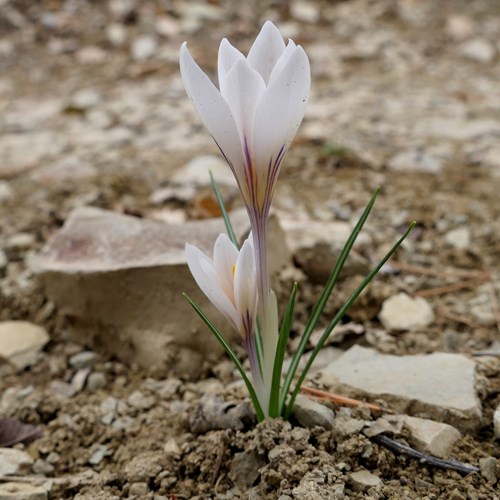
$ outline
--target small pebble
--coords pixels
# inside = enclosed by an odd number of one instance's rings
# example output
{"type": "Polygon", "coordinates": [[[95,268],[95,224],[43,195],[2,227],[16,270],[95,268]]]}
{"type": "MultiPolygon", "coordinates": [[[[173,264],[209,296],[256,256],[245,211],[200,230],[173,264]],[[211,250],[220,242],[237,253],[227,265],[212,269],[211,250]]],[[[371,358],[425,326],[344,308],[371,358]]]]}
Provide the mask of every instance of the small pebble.
{"type": "Polygon", "coordinates": [[[93,366],[96,360],[96,354],[91,351],[83,351],[73,355],[69,360],[69,365],[76,369],[89,368],[93,366]]]}
{"type": "Polygon", "coordinates": [[[497,480],[496,467],[496,462],[497,462],[495,458],[490,456],[491,457],[480,458],[479,462],[481,473],[491,484],[496,484],[497,480]]]}
{"type": "Polygon", "coordinates": [[[98,390],[102,389],[106,386],[107,382],[106,375],[101,372],[92,372],[88,377],[86,386],[89,391],[94,392],[98,390]]]}
{"type": "Polygon", "coordinates": [[[138,482],[131,484],[131,485],[129,489],[129,494],[141,497],[148,494],[150,490],[149,489],[148,484],[145,482],[138,482]]]}
{"type": "Polygon", "coordinates": [[[29,233],[17,233],[9,238],[6,243],[6,248],[14,250],[25,250],[29,249],[33,247],[36,241],[34,235],[29,233]]]}
{"type": "Polygon", "coordinates": [[[109,453],[108,447],[104,445],[98,445],[97,449],[94,451],[89,460],[89,464],[93,465],[97,465],[101,463],[105,456],[107,456],[109,453]]]}
{"type": "Polygon", "coordinates": [[[143,61],[149,59],[154,56],[157,49],[157,43],[155,38],[151,36],[147,35],[143,35],[134,40],[132,44],[131,51],[132,56],[135,61],[143,61]]]}
{"type": "Polygon", "coordinates": [[[55,470],[54,466],[49,463],[46,461],[41,459],[37,459],[34,464],[32,468],[34,473],[46,476],[51,475],[54,471],[55,470]]]}

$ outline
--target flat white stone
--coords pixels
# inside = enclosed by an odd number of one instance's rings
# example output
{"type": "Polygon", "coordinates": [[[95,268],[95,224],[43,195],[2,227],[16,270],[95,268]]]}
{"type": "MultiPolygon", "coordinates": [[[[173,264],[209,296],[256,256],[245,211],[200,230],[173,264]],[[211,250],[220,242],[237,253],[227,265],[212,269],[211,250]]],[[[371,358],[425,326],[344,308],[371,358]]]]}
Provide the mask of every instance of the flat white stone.
{"type": "Polygon", "coordinates": [[[40,486],[27,483],[15,482],[9,482],[5,483],[0,483],[0,500],[48,500],[50,491],[49,482],[45,485],[40,486]]]}
{"type": "Polygon", "coordinates": [[[25,321],[5,321],[0,323],[0,357],[7,360],[18,369],[22,369],[35,363],[39,352],[49,340],[49,336],[44,328],[25,321]]]}
{"type": "Polygon", "coordinates": [[[500,440],[500,404],[499,404],[496,409],[494,413],[493,419],[494,433],[496,438],[500,440]]]}
{"type": "Polygon", "coordinates": [[[361,471],[354,472],[349,475],[349,481],[354,491],[365,491],[370,488],[375,487],[381,487],[383,484],[382,480],[377,476],[373,474],[366,470],[359,470],[361,471]]]}
{"type": "Polygon", "coordinates": [[[442,458],[448,458],[456,441],[461,437],[460,432],[452,426],[444,423],[436,422],[431,420],[413,417],[405,416],[404,421],[405,427],[410,431],[412,444],[421,451],[427,452],[435,456],[442,458]]]}
{"type": "Polygon", "coordinates": [[[0,448],[0,476],[15,475],[22,475],[28,472],[34,462],[33,458],[27,453],[21,450],[10,448],[0,448]]]}
{"type": "Polygon", "coordinates": [[[442,172],[444,162],[442,159],[427,153],[418,149],[412,149],[410,150],[401,152],[392,157],[388,162],[388,167],[393,170],[398,171],[414,171],[434,174],[438,174],[442,172]]]}
{"type": "Polygon", "coordinates": [[[324,405],[307,397],[299,394],[296,399],[293,414],[294,417],[302,426],[311,428],[316,426],[320,426],[327,429],[331,429],[334,421],[334,414],[332,410],[324,405]]]}
{"type": "Polygon", "coordinates": [[[411,413],[434,420],[447,422],[460,430],[469,430],[478,428],[480,424],[481,408],[475,392],[475,362],[464,356],[447,353],[435,353],[427,355],[398,356],[382,354],[372,349],[355,346],[321,372],[322,380],[332,389],[350,396],[372,399],[384,398],[392,409],[401,413],[411,413]]]}
{"type": "Polygon", "coordinates": [[[445,236],[445,240],[446,244],[455,248],[460,249],[465,249],[469,247],[471,243],[471,237],[470,230],[465,227],[460,227],[449,231],[445,236]]]}
{"type": "MultiPolygon", "coordinates": [[[[63,227],[31,261],[31,265],[44,286],[47,295],[59,308],[62,313],[72,316],[72,333],[75,340],[89,347],[93,345],[127,363],[135,362],[145,367],[166,367],[174,355],[176,360],[175,367],[179,374],[195,375],[200,369],[203,359],[218,356],[221,348],[216,340],[182,296],[185,291],[202,309],[230,340],[238,341],[239,337],[219,312],[214,309],[197,286],[188,269],[184,250],[186,241],[192,243],[208,255],[212,255],[214,242],[219,234],[226,231],[221,218],[199,221],[189,221],[182,224],[166,224],[87,207],[74,209],[63,227]]],[[[276,217],[271,217],[269,233],[269,265],[273,276],[289,262],[289,253],[284,243],[284,236],[276,217]]],[[[230,213],[237,236],[241,238],[250,230],[247,213],[243,210],[230,213]]]]}
{"type": "Polygon", "coordinates": [[[461,55],[466,58],[480,63],[491,63],[495,57],[496,52],[494,46],[488,41],[482,38],[475,38],[461,44],[458,48],[461,55]]]}
{"type": "Polygon", "coordinates": [[[399,293],[384,301],[379,317],[385,328],[392,330],[409,330],[415,328],[419,328],[427,326],[433,322],[434,318],[434,313],[431,306],[424,298],[418,297],[413,298],[405,293],[399,293]]]}

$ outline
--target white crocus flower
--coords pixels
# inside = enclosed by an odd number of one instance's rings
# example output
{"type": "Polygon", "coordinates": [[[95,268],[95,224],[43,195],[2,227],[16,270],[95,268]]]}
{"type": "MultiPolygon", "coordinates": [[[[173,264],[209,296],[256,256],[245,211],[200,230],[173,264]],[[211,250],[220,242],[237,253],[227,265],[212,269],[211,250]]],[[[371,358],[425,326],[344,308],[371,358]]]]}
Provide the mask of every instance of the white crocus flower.
{"type": "Polygon", "coordinates": [[[246,240],[239,251],[225,234],[221,234],[214,243],[213,260],[195,246],[187,243],[185,248],[188,266],[199,287],[215,307],[230,321],[232,325],[246,341],[253,336],[257,306],[257,291],[254,252],[251,238],[246,240]]]}
{"type": "Polygon", "coordinates": [[[224,38],[220,45],[218,59],[219,90],[192,58],[184,42],[180,55],[181,75],[187,92],[202,120],[210,132],[233,171],[250,214],[256,217],[266,217],[268,212],[282,160],[302,120],[310,91],[310,69],[308,59],[303,49],[290,40],[286,46],[276,26],[268,21],[263,27],[246,57],[224,38]]]}

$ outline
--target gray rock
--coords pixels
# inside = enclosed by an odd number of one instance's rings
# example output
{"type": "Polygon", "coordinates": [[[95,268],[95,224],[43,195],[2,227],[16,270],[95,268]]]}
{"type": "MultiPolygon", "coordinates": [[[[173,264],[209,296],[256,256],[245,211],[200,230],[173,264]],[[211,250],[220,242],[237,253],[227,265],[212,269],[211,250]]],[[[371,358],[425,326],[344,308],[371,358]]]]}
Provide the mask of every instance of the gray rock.
{"type": "Polygon", "coordinates": [[[220,398],[215,396],[203,396],[200,402],[191,414],[189,420],[189,426],[192,433],[199,434],[203,434],[211,430],[228,429],[241,430],[246,426],[255,422],[255,413],[249,402],[244,402],[236,405],[232,403],[226,402],[220,398]]]}
{"type": "Polygon", "coordinates": [[[366,423],[370,426],[363,430],[363,432],[366,436],[371,437],[382,434],[400,435],[403,428],[404,420],[404,415],[384,415],[372,423],[366,423]]]}
{"type": "Polygon", "coordinates": [[[149,493],[150,490],[148,484],[145,482],[135,482],[130,485],[129,491],[129,495],[136,496],[140,498],[142,498],[149,493]]]}
{"type": "Polygon", "coordinates": [[[496,483],[498,479],[496,470],[497,468],[497,461],[494,457],[486,457],[479,459],[479,462],[481,473],[487,480],[493,484],[497,484],[496,483]]]}
{"type": "Polygon", "coordinates": [[[69,110],[83,112],[97,105],[101,101],[101,97],[99,93],[92,89],[83,89],[76,92],[71,98],[65,107],[69,110]]]}
{"type": "Polygon", "coordinates": [[[33,458],[27,453],[21,450],[9,448],[0,448],[0,476],[19,475],[27,474],[30,470],[34,462],[33,458]]]}
{"type": "Polygon", "coordinates": [[[0,500],[48,500],[50,491],[50,488],[48,484],[39,486],[27,483],[15,482],[9,482],[5,483],[0,483],[0,500]]]}
{"type": "Polygon", "coordinates": [[[245,452],[237,453],[234,456],[229,473],[229,477],[238,488],[242,491],[246,491],[255,484],[260,474],[259,469],[265,465],[266,461],[255,451],[249,451],[245,452]]]}
{"type": "Polygon", "coordinates": [[[91,368],[95,362],[97,357],[95,353],[91,351],[83,351],[71,356],[69,361],[70,366],[76,369],[87,368],[91,368]]]}
{"type": "Polygon", "coordinates": [[[452,14],[447,18],[446,23],[445,30],[447,35],[454,39],[458,41],[462,41],[474,34],[475,28],[473,20],[469,17],[463,14],[452,14]]]}
{"type": "Polygon", "coordinates": [[[440,458],[449,458],[454,445],[461,435],[459,431],[450,425],[420,418],[405,416],[404,421],[405,427],[410,431],[410,439],[412,443],[418,450],[429,453],[440,458]]]}
{"type": "Polygon", "coordinates": [[[362,420],[343,415],[341,416],[337,415],[333,422],[332,432],[335,436],[339,437],[346,438],[352,435],[360,433],[363,428],[366,424],[366,422],[362,420]]]}
{"type": "Polygon", "coordinates": [[[378,316],[385,328],[392,330],[410,330],[414,328],[420,328],[430,325],[434,320],[434,313],[431,306],[424,298],[418,297],[413,298],[404,293],[398,293],[383,302],[382,309],[378,316]]]}
{"type": "MultiPolygon", "coordinates": [[[[329,222],[309,220],[295,220],[280,214],[280,222],[285,230],[287,244],[297,263],[307,277],[313,282],[324,283],[330,274],[342,250],[343,246],[349,237],[353,227],[344,222],[329,222]]],[[[351,276],[357,274],[366,274],[371,270],[368,261],[353,249],[345,263],[342,276],[351,276]]]]}
{"type": "MultiPolygon", "coordinates": [[[[202,359],[218,356],[222,348],[187,303],[181,293],[186,292],[227,336],[229,342],[238,338],[224,319],[209,303],[197,286],[188,269],[184,252],[185,243],[190,242],[211,256],[216,237],[225,230],[222,219],[187,222],[181,225],[173,225],[116,214],[112,212],[82,207],[73,211],[64,226],[31,262],[51,301],[56,304],[61,312],[72,317],[72,335],[79,344],[98,347],[126,363],[134,362],[149,368],[172,367],[169,360],[176,356],[175,370],[180,374],[198,374],[202,359]]],[[[270,268],[273,276],[288,263],[288,254],[283,244],[283,233],[274,217],[270,222],[270,268]]],[[[230,214],[238,236],[243,236],[249,229],[248,217],[243,210],[230,214]]]]}
{"type": "Polygon", "coordinates": [[[132,458],[125,466],[124,473],[129,482],[147,482],[158,475],[166,465],[166,459],[165,454],[161,451],[151,451],[149,452],[144,452],[132,458]]]}
{"type": "Polygon", "coordinates": [[[88,461],[90,465],[98,465],[102,462],[105,457],[111,454],[111,452],[107,446],[105,445],[98,445],[94,447],[94,450],[88,461]]]}
{"type": "Polygon", "coordinates": [[[109,42],[115,47],[120,47],[126,42],[127,38],[127,31],[123,24],[117,23],[111,23],[105,27],[106,37],[109,42]]]}
{"type": "Polygon", "coordinates": [[[0,181],[0,204],[4,203],[5,202],[13,197],[14,193],[13,189],[7,181],[0,181]]]}
{"type": "Polygon", "coordinates": [[[229,167],[225,161],[218,156],[206,155],[202,155],[191,160],[181,169],[172,176],[172,182],[189,186],[195,185],[202,186],[211,186],[210,173],[211,172],[217,185],[223,185],[237,188],[235,179],[229,167]]]}
{"type": "Polygon", "coordinates": [[[401,152],[392,157],[388,162],[387,165],[391,170],[400,171],[414,171],[434,174],[438,174],[442,172],[444,161],[440,158],[427,153],[419,148],[401,152]]]}
{"type": "Polygon", "coordinates": [[[35,236],[30,233],[18,233],[13,235],[7,240],[6,244],[6,248],[10,250],[26,250],[30,249],[34,246],[35,242],[35,236]]]}
{"type": "Polygon", "coordinates": [[[371,488],[380,488],[383,484],[382,480],[378,477],[366,470],[361,470],[356,472],[349,474],[349,483],[354,491],[364,492],[371,488]]]}
{"type": "Polygon", "coordinates": [[[140,410],[146,410],[150,408],[155,404],[156,400],[155,396],[148,396],[139,391],[134,391],[127,400],[128,404],[133,407],[140,410]]]}
{"type": "Polygon", "coordinates": [[[485,39],[481,38],[475,38],[461,44],[458,48],[460,54],[464,57],[473,61],[485,64],[490,63],[494,60],[496,52],[494,46],[490,42],[485,39]]]}
{"type": "Polygon", "coordinates": [[[155,37],[148,35],[142,35],[135,39],[132,44],[131,49],[131,55],[135,61],[143,61],[149,59],[154,56],[157,50],[157,42],[155,37]]]}
{"type": "Polygon", "coordinates": [[[36,474],[44,475],[46,476],[50,475],[54,472],[55,468],[54,465],[51,464],[46,461],[41,459],[37,459],[34,464],[33,467],[33,472],[36,474]]]}
{"type": "Polygon", "coordinates": [[[355,397],[384,398],[392,409],[401,413],[410,412],[433,420],[444,421],[463,431],[478,429],[480,425],[481,407],[475,392],[475,362],[464,356],[448,353],[434,353],[429,355],[397,356],[381,354],[372,349],[355,346],[321,372],[322,381],[333,390],[338,390],[355,397]]]}
{"type": "Polygon", "coordinates": [[[305,1],[299,1],[295,0],[290,4],[291,13],[293,17],[300,21],[310,23],[314,23],[320,20],[321,14],[320,10],[318,5],[305,1]]]}
{"type": "Polygon", "coordinates": [[[0,271],[2,271],[6,269],[8,263],[8,259],[4,251],[0,249],[0,271]]]}
{"type": "Polygon", "coordinates": [[[35,363],[41,350],[49,340],[49,336],[44,328],[25,321],[5,321],[0,323],[0,357],[8,361],[19,370],[31,365],[35,363]]]}
{"type": "Polygon", "coordinates": [[[493,420],[494,434],[497,439],[500,439],[500,404],[499,404],[496,409],[493,416],[493,420]]]}
{"type": "Polygon", "coordinates": [[[89,391],[94,392],[105,388],[107,383],[107,379],[105,374],[101,372],[93,372],[88,375],[86,386],[89,391]]]}
{"type": "Polygon", "coordinates": [[[59,133],[44,129],[40,131],[25,133],[2,134],[2,140],[0,143],[0,178],[8,178],[22,173],[50,157],[60,154],[68,144],[68,138],[59,133]]]}
{"type": "Polygon", "coordinates": [[[470,230],[465,227],[460,227],[449,231],[445,234],[445,243],[448,245],[458,249],[466,249],[470,246],[471,242],[471,237],[470,230]]]}
{"type": "Polygon", "coordinates": [[[296,399],[294,408],[293,409],[293,416],[302,426],[311,428],[317,426],[323,427],[327,429],[332,429],[334,420],[334,414],[331,409],[322,404],[302,395],[298,395],[296,399]]]}

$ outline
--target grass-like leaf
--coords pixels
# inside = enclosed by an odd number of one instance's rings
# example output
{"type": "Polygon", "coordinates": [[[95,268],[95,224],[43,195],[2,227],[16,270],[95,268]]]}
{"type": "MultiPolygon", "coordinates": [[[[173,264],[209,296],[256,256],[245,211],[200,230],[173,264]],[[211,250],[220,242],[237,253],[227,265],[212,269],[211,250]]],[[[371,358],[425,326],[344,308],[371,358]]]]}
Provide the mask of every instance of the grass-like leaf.
{"type": "Polygon", "coordinates": [[[220,192],[216,182],[211,171],[209,173],[212,187],[214,192],[225,224],[228,236],[235,246],[240,249],[239,243],[235,233],[220,192]]]}
{"type": "Polygon", "coordinates": [[[269,417],[274,418],[280,416],[283,406],[284,398],[282,398],[280,392],[281,378],[283,363],[292,322],[298,288],[298,284],[296,281],[293,286],[289,301],[281,325],[273,368],[272,381],[270,394],[269,411],[269,417]]]}
{"type": "Polygon", "coordinates": [[[302,372],[292,393],[284,415],[285,419],[289,418],[293,409],[296,397],[305,378],[315,358],[323,346],[332,331],[342,318],[356,299],[375,276],[381,268],[393,254],[406,238],[417,223],[413,221],[406,231],[385,256],[356,289],[331,321],[327,326],[323,334],[310,356],[302,372]]]}
{"type": "Polygon", "coordinates": [[[235,353],[223,336],[200,309],[185,292],[183,295],[187,300],[199,316],[204,322],[219,342],[224,348],[227,353],[240,373],[246,386],[255,409],[258,421],[263,421],[265,417],[254,388],[235,353]]]}
{"type": "Polygon", "coordinates": [[[301,358],[304,352],[310,337],[321,315],[344,266],[346,260],[363,226],[366,221],[380,191],[380,187],[377,187],[365,209],[344,246],[334,268],[329,277],[322,293],[315,305],[306,325],[305,329],[298,347],[294,355],[283,386],[282,398],[285,398],[289,391],[298,366],[301,358]]]}

